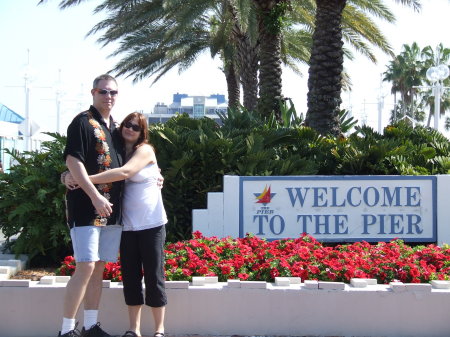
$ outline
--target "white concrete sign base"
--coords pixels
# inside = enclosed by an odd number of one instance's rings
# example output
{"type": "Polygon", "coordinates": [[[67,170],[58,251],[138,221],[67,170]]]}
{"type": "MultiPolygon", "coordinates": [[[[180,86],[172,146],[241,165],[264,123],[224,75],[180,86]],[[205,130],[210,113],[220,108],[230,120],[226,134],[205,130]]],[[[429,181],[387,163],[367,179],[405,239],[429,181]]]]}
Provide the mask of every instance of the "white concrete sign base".
{"type": "Polygon", "coordinates": [[[436,176],[260,176],[256,177],[224,176],[224,192],[208,193],[206,210],[193,210],[193,231],[199,231],[206,236],[227,237],[244,237],[248,232],[269,240],[298,237],[303,233],[308,233],[320,241],[327,242],[346,242],[365,241],[369,242],[388,241],[398,238],[408,242],[433,243],[450,243],[450,175],[438,175],[436,176]]]}

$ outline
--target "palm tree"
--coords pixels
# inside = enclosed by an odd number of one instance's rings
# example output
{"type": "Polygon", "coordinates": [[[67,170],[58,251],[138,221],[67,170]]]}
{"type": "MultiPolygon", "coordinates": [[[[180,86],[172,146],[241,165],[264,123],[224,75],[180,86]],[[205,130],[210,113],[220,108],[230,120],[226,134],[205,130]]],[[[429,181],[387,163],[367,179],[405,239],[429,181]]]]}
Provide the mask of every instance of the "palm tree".
{"type": "MultiPolygon", "coordinates": [[[[415,41],[412,45],[403,45],[402,51],[389,63],[386,71],[383,80],[392,82],[392,87],[391,91],[394,95],[397,108],[393,111],[394,116],[390,119],[394,121],[406,115],[408,115],[419,121],[422,121],[423,111],[424,107],[429,107],[427,126],[430,126],[431,117],[434,113],[434,97],[431,91],[433,84],[426,78],[426,71],[431,67],[437,64],[446,64],[450,58],[450,48],[444,48],[442,44],[437,45],[436,51],[428,45],[421,50],[415,41]],[[400,99],[397,103],[396,94],[400,93],[400,99]]],[[[450,108],[450,97],[445,91],[441,98],[441,115],[450,108]]],[[[444,85],[450,84],[450,78],[444,81],[444,85]]]]}
{"type": "MultiPolygon", "coordinates": [[[[441,64],[449,65],[450,57],[450,48],[445,48],[441,42],[435,50],[429,46],[425,47],[422,52],[423,66],[424,66],[423,73],[423,84],[429,87],[433,86],[426,76],[426,71],[431,67],[441,64]]],[[[427,126],[430,126],[431,116],[434,115],[435,109],[435,100],[430,89],[422,95],[422,104],[429,107],[429,111],[427,123],[427,126]]],[[[440,109],[440,114],[444,116],[446,111],[450,110],[450,93],[448,90],[444,90],[441,94],[440,109]]],[[[444,87],[450,87],[450,79],[448,76],[442,83],[444,87]]],[[[446,130],[449,130],[449,119],[447,118],[445,125],[446,130]]]]}
{"type": "Polygon", "coordinates": [[[307,94],[308,108],[305,123],[322,134],[330,133],[336,136],[340,134],[339,115],[341,100],[340,96],[341,90],[341,75],[343,71],[343,47],[341,23],[342,12],[346,4],[346,0],[316,0],[317,6],[315,29],[313,36],[313,42],[310,63],[308,83],[308,96],[307,94]]]}
{"type": "MultiPolygon", "coordinates": [[[[165,0],[143,1],[104,0],[94,11],[107,13],[108,17],[96,25],[88,34],[103,33],[98,40],[105,45],[114,42],[120,42],[119,48],[112,55],[122,57],[113,70],[116,74],[131,77],[136,81],[153,76],[155,82],[174,66],[181,72],[193,64],[200,53],[209,51],[212,57],[219,56],[223,63],[223,71],[227,81],[230,106],[238,105],[239,86],[242,85],[245,108],[255,110],[259,85],[260,103],[265,112],[279,109],[278,101],[281,96],[281,62],[298,72],[297,63],[307,63],[310,58],[310,52],[316,7],[314,0],[291,1],[249,0],[165,0]],[[260,73],[259,82],[257,76],[259,68],[260,73]]],[[[375,61],[370,45],[376,46],[386,52],[390,52],[390,47],[376,25],[370,19],[366,13],[370,13],[388,21],[393,20],[393,15],[381,4],[381,0],[347,0],[355,6],[347,6],[343,11],[342,36],[355,49],[375,61]]],[[[76,5],[87,0],[64,0],[60,2],[61,9],[76,5]]],[[[344,49],[345,56],[352,58],[350,50],[344,49]]],[[[41,4],[47,0],[40,0],[41,4]]]]}
{"type": "Polygon", "coordinates": [[[406,115],[408,115],[413,118],[417,119],[412,108],[417,91],[416,87],[421,85],[424,75],[424,65],[421,59],[424,51],[420,49],[416,42],[411,45],[403,45],[401,53],[394,58],[388,65],[388,69],[384,74],[383,81],[387,81],[392,82],[391,94],[394,94],[396,106],[397,104],[401,105],[401,110],[396,112],[396,119],[401,118],[406,115]],[[400,101],[398,104],[396,97],[398,92],[400,95],[400,101]]]}
{"type": "Polygon", "coordinates": [[[256,37],[255,25],[253,23],[256,19],[254,10],[252,10],[252,3],[248,2],[225,1],[229,13],[231,17],[231,39],[235,52],[234,60],[237,65],[238,76],[242,85],[243,91],[243,105],[247,110],[252,111],[256,109],[258,96],[258,59],[259,43],[256,37]]]}
{"type": "Polygon", "coordinates": [[[289,0],[253,0],[258,16],[258,35],[260,43],[259,56],[259,94],[258,111],[263,116],[269,116],[274,111],[276,116],[280,119],[280,102],[282,98],[282,82],[281,77],[282,73],[281,60],[281,40],[282,22],[280,22],[285,15],[289,0]]]}
{"type": "MultiPolygon", "coordinates": [[[[349,0],[316,0],[317,9],[311,54],[308,84],[308,110],[306,116],[305,123],[322,134],[340,135],[340,129],[338,115],[339,111],[343,64],[342,18],[344,9],[347,3],[352,2],[349,0]]],[[[420,4],[419,0],[396,0],[403,4],[412,6],[416,9],[420,9],[420,4]]],[[[370,6],[371,3],[380,2],[375,0],[371,1],[355,1],[353,3],[365,3],[370,6]]]]}

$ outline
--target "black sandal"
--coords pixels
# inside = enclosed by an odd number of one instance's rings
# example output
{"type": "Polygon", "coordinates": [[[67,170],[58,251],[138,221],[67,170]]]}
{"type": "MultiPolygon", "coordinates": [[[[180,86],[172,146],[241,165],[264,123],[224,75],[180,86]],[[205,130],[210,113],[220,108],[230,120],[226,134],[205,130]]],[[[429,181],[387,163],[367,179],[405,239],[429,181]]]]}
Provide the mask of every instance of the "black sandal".
{"type": "Polygon", "coordinates": [[[138,336],[135,332],[131,331],[126,331],[124,335],[121,337],[138,337],[138,336]]]}
{"type": "Polygon", "coordinates": [[[154,335],[154,337],[165,337],[165,334],[162,332],[156,332],[154,335]]]}

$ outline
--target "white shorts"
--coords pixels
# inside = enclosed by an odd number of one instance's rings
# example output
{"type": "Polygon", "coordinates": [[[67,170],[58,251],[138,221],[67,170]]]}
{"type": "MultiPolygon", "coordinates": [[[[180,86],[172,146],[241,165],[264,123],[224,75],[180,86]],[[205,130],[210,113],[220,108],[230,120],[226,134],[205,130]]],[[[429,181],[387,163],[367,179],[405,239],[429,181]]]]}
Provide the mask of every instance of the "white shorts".
{"type": "Polygon", "coordinates": [[[123,226],[119,225],[109,225],[107,226],[83,226],[73,227],[70,231],[74,253],[75,262],[95,262],[99,261],[112,262],[117,262],[121,236],[123,226]]]}

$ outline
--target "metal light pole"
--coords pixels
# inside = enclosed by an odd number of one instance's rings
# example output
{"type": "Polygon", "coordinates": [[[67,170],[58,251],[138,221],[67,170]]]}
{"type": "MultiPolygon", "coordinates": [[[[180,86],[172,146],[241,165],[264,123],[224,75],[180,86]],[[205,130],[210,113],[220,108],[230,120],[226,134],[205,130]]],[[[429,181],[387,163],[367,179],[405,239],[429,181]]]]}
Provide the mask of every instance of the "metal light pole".
{"type": "Polygon", "coordinates": [[[62,97],[64,94],[62,86],[61,75],[61,69],[59,69],[58,72],[58,81],[54,87],[56,96],[57,121],[56,130],[57,133],[61,133],[60,126],[61,103],[62,97]]]}
{"type": "Polygon", "coordinates": [[[24,73],[25,105],[25,136],[24,134],[25,140],[25,150],[30,152],[31,148],[31,134],[30,111],[30,95],[31,83],[33,79],[32,70],[30,64],[30,51],[31,50],[27,49],[28,56],[27,65],[25,69],[24,73]]]}
{"type": "Polygon", "coordinates": [[[448,66],[444,64],[442,64],[432,67],[427,70],[426,75],[427,79],[433,84],[432,89],[432,94],[434,97],[434,128],[439,131],[440,111],[440,106],[441,96],[443,92],[447,88],[443,86],[443,82],[449,75],[449,70],[448,66]]]}

